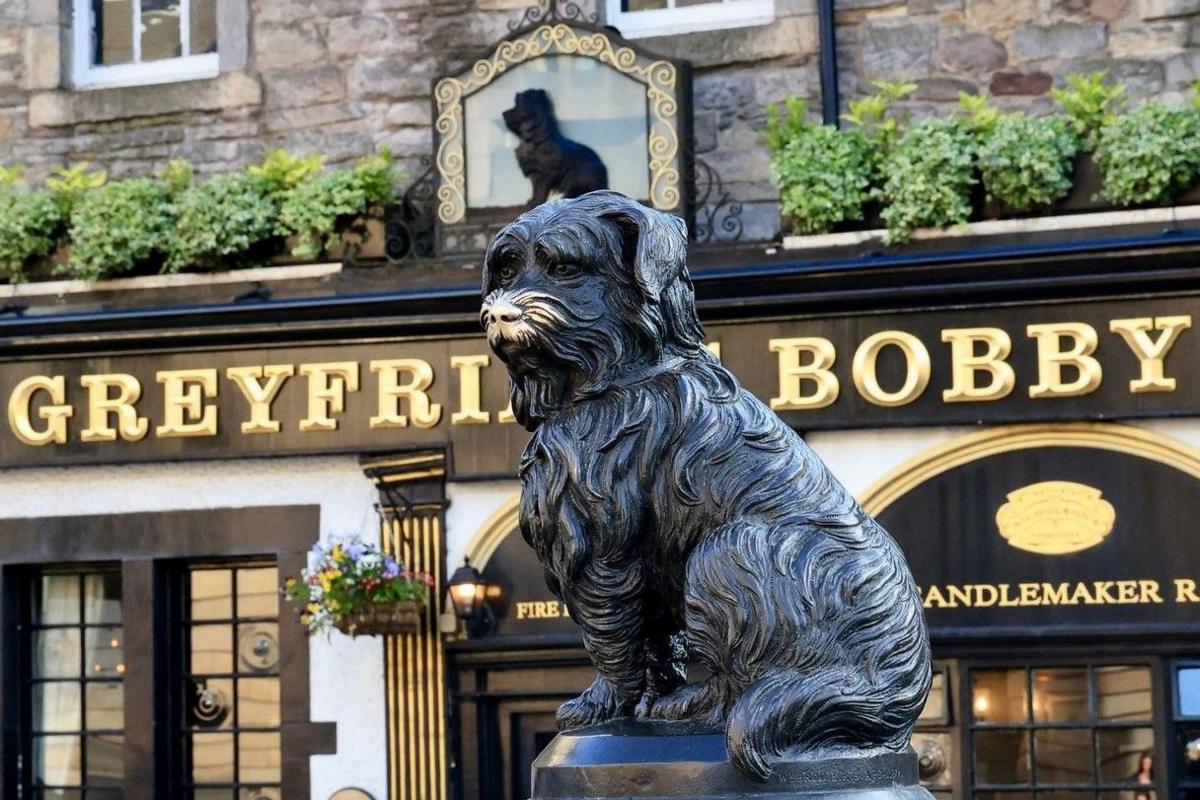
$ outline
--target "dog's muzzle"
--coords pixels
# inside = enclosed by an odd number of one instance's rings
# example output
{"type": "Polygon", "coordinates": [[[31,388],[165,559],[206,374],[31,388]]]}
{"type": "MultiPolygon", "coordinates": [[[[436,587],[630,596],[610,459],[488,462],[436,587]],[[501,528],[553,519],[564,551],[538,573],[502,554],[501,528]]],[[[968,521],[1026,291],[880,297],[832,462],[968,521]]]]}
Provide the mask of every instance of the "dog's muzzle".
{"type": "Polygon", "coordinates": [[[523,332],[526,325],[524,321],[525,313],[523,309],[514,303],[502,300],[495,303],[485,305],[481,313],[481,323],[486,331],[489,342],[494,346],[500,343],[517,341],[524,338],[523,332]]]}

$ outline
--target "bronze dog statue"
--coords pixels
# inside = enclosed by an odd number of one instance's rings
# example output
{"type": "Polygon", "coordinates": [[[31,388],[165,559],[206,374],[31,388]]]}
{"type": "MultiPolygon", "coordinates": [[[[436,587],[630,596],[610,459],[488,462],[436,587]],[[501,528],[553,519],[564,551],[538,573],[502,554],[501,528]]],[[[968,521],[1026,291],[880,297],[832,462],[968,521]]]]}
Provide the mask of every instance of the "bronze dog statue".
{"type": "Polygon", "coordinates": [[[533,192],[529,205],[530,209],[545,202],[552,191],[573,199],[590,191],[609,188],[607,169],[598,154],[588,146],[568,138],[561,132],[551,99],[543,89],[529,89],[516,94],[513,107],[502,112],[506,127],[521,139],[515,154],[521,171],[532,182],[533,192]]]}
{"type": "Polygon", "coordinates": [[[930,685],[930,655],[920,598],[902,554],[887,532],[862,510],[802,439],[739,383],[704,346],[686,262],[686,230],[683,221],[603,190],[572,200],[553,201],[528,212],[496,234],[484,258],[482,320],[491,346],[510,370],[513,412],[533,435],[521,461],[521,530],[544,566],[549,587],[581,626],[585,645],[599,673],[589,689],[559,709],[559,727],[570,729],[628,716],[723,725],[730,758],[744,773],[766,780],[777,757],[904,751],[930,685]],[[710,677],[688,685],[683,669],[690,660],[704,666],[710,677]]]}

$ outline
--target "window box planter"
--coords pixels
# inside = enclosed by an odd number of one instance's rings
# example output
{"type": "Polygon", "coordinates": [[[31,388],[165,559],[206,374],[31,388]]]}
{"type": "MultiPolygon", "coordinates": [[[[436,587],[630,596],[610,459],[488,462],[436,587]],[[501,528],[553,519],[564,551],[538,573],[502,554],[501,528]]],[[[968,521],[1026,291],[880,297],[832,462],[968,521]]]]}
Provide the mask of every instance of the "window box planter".
{"type": "Polygon", "coordinates": [[[131,281],[146,284],[144,288],[175,283],[194,284],[202,276],[213,276],[217,282],[227,282],[226,276],[237,273],[267,275],[272,268],[337,262],[353,265],[386,260],[387,235],[383,211],[352,219],[339,226],[343,240],[330,247],[317,259],[300,257],[292,254],[292,249],[300,242],[296,236],[278,239],[274,245],[264,243],[262,257],[250,260],[260,262],[252,266],[231,265],[225,268],[187,268],[177,273],[162,273],[160,263],[150,261],[140,264],[128,272],[92,282],[70,277],[65,268],[70,262],[70,244],[63,244],[48,258],[31,262],[25,267],[23,280],[0,279],[0,286],[22,287],[3,294],[44,294],[49,292],[29,289],[28,284],[54,284],[54,293],[62,291],[61,287],[93,287],[98,291],[109,285],[116,287],[131,281]]]}
{"type": "MultiPolygon", "coordinates": [[[[1087,213],[1060,213],[1004,219],[988,219],[956,226],[916,229],[912,235],[912,245],[899,246],[900,250],[925,243],[975,238],[979,240],[992,237],[1055,238],[1077,237],[1080,231],[1096,230],[1098,235],[1113,236],[1119,231],[1127,233],[1142,229],[1160,229],[1165,226],[1182,225],[1193,228],[1200,226],[1200,188],[1192,188],[1173,206],[1098,211],[1087,213]]],[[[784,235],[781,248],[788,251],[817,253],[822,251],[848,249],[876,253],[885,248],[886,229],[876,228],[805,236],[784,235]]]]}
{"type": "Polygon", "coordinates": [[[338,630],[350,637],[413,634],[421,632],[421,622],[427,607],[424,603],[413,601],[398,601],[389,603],[373,603],[352,612],[343,615],[336,624],[338,630]]]}

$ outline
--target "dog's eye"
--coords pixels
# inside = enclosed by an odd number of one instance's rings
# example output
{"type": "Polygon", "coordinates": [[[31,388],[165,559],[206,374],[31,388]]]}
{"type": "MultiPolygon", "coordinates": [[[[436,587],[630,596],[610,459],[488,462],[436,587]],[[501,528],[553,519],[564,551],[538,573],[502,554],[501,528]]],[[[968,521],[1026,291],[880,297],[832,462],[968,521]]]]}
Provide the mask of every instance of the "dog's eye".
{"type": "Polygon", "coordinates": [[[582,267],[577,264],[569,262],[558,262],[551,265],[548,271],[551,276],[558,279],[568,279],[576,277],[582,273],[582,267]]]}
{"type": "Polygon", "coordinates": [[[519,266],[515,263],[511,261],[507,261],[500,266],[498,270],[497,275],[500,281],[505,284],[509,283],[516,278],[519,271],[519,266]]]}

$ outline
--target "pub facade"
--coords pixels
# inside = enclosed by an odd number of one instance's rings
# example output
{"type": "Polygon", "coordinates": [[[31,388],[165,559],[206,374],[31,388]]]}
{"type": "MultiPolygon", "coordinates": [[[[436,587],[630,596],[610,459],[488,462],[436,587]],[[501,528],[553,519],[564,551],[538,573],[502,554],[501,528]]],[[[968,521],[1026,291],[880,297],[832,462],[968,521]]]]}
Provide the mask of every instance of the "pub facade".
{"type": "Polygon", "coordinates": [[[603,183],[688,221],[691,271],[710,350],[809,443],[903,547],[921,590],[936,659],[933,689],[914,738],[924,783],[939,797],[979,800],[1126,800],[1200,797],[1200,391],[1200,214],[1186,200],[1140,208],[1088,208],[925,231],[905,245],[887,244],[871,222],[823,235],[791,236],[763,141],[768,105],[799,96],[831,124],[878,80],[913,82],[899,105],[911,119],[949,114],[959,91],[986,93],[1000,109],[1044,112],[1069,75],[1107,69],[1131,99],[1182,103],[1195,75],[1197,6],[1180,2],[661,0],[526,3],[507,0],[199,0],[77,3],[0,7],[0,160],[38,182],[60,165],[89,160],[114,178],[156,175],[172,159],[187,159],[201,178],[260,163],[272,148],[322,155],[335,167],[386,148],[408,176],[374,234],[382,249],[231,270],[0,283],[0,796],[18,798],[396,798],[400,800],[524,800],[532,760],[554,735],[554,712],[594,675],[565,607],[551,595],[517,528],[517,464],[527,436],[508,408],[507,376],[478,329],[480,262],[489,235],[531,202],[603,183]],[[307,564],[312,546],[359,535],[435,581],[417,634],[309,637],[278,589],[307,564]],[[582,144],[566,171],[552,169],[543,148],[582,144]],[[452,591],[469,578],[477,600],[466,609],[452,591]]]}

